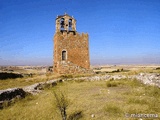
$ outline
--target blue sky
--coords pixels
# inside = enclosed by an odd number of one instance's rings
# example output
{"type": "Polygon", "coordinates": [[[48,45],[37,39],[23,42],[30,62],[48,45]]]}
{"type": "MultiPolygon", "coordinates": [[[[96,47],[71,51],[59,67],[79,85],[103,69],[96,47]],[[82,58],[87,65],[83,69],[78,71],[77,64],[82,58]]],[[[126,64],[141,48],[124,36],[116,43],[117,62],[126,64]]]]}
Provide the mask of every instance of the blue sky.
{"type": "Polygon", "coordinates": [[[77,21],[77,32],[84,32],[89,34],[89,38],[90,60],[92,65],[113,64],[160,64],[160,0],[0,0],[0,65],[52,65],[53,61],[53,37],[55,30],[55,19],[57,15],[63,15],[66,11],[69,15],[73,15],[77,21]]]}

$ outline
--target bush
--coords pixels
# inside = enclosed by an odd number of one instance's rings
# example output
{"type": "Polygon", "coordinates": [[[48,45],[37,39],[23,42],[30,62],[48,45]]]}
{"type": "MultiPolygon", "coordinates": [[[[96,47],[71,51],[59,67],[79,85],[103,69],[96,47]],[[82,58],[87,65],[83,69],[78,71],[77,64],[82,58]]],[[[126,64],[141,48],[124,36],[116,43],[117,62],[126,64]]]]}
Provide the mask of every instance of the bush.
{"type": "Polygon", "coordinates": [[[120,85],[123,85],[124,83],[124,81],[120,80],[121,81],[116,80],[112,80],[112,79],[106,82],[107,87],[116,87],[120,85]]]}
{"type": "Polygon", "coordinates": [[[66,94],[62,93],[64,92],[59,91],[58,93],[54,92],[55,102],[56,100],[56,106],[60,112],[62,120],[77,120],[81,118],[82,118],[82,111],[76,111],[71,114],[68,116],[67,114],[67,110],[70,103],[68,98],[67,98],[66,94]]]}
{"type": "Polygon", "coordinates": [[[3,73],[4,72],[0,73],[0,80],[3,80],[11,78],[15,79],[16,78],[20,78],[24,77],[20,74],[10,73],[5,72],[3,73]]]}
{"type": "Polygon", "coordinates": [[[160,70],[160,67],[157,67],[156,70],[160,70]]]}
{"type": "Polygon", "coordinates": [[[56,101],[56,106],[60,112],[61,114],[62,120],[67,120],[67,112],[66,111],[68,107],[69,103],[69,102],[67,98],[64,94],[65,93],[60,92],[58,93],[54,92],[54,94],[56,101]]]}
{"type": "Polygon", "coordinates": [[[120,72],[122,70],[118,69],[111,72],[112,73],[120,72]]]}
{"type": "Polygon", "coordinates": [[[115,82],[108,82],[106,83],[107,87],[117,87],[119,85],[115,82]]]}

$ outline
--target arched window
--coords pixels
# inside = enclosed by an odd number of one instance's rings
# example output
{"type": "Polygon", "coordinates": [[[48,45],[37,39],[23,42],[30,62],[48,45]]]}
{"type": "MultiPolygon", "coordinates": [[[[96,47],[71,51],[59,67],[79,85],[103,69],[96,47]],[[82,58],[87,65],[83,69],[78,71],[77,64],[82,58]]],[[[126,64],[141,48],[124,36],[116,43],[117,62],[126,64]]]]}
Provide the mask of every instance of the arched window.
{"type": "Polygon", "coordinates": [[[62,60],[66,60],[67,59],[67,55],[66,51],[62,51],[62,60]]]}
{"type": "Polygon", "coordinates": [[[65,23],[64,25],[65,20],[66,19],[62,18],[60,20],[60,30],[64,30],[64,27],[65,23]]]}
{"type": "Polygon", "coordinates": [[[69,26],[68,30],[71,31],[72,29],[72,19],[69,19],[68,22],[69,26]]]}

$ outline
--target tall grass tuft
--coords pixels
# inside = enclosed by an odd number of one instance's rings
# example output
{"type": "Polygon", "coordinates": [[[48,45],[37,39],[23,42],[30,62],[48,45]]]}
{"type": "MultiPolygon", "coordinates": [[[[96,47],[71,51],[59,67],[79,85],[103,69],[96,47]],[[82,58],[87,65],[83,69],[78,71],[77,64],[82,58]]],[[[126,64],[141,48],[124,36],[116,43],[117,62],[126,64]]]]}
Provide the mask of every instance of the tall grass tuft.
{"type": "Polygon", "coordinates": [[[56,101],[56,106],[60,112],[61,114],[62,120],[67,120],[67,111],[66,111],[68,108],[69,104],[69,100],[68,100],[66,95],[60,91],[61,92],[55,93],[57,92],[54,92],[54,96],[56,101]]]}

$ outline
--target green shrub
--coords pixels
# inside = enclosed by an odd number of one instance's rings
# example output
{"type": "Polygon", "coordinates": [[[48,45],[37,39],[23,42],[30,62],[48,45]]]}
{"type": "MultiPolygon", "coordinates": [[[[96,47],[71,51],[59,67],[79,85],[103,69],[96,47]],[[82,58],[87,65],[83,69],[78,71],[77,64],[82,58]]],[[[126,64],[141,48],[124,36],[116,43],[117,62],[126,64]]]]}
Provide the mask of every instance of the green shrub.
{"type": "Polygon", "coordinates": [[[125,81],[123,80],[114,80],[112,79],[106,82],[107,87],[116,87],[120,85],[124,85],[125,83],[125,81]]]}
{"type": "Polygon", "coordinates": [[[160,67],[157,67],[156,70],[160,70],[160,67]]]}
{"type": "Polygon", "coordinates": [[[117,87],[119,85],[115,82],[108,82],[106,83],[107,87],[117,87]]]}

